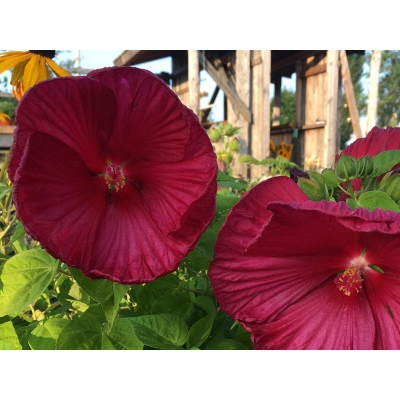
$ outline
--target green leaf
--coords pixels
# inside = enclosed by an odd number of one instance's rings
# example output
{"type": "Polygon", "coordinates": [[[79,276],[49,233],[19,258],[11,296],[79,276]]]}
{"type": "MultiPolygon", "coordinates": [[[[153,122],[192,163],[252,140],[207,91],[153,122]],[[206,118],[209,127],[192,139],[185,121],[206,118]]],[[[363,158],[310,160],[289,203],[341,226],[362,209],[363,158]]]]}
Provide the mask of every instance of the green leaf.
{"type": "Polygon", "coordinates": [[[247,154],[242,154],[238,159],[239,162],[255,165],[259,165],[260,163],[257,159],[252,156],[247,154]]]}
{"type": "Polygon", "coordinates": [[[241,191],[246,189],[248,185],[247,182],[241,179],[235,178],[232,177],[219,170],[218,173],[217,178],[217,182],[220,186],[225,187],[227,187],[241,191]]]}
{"type": "Polygon", "coordinates": [[[0,200],[3,199],[6,195],[12,191],[12,187],[9,186],[1,182],[0,183],[0,200]]]}
{"type": "Polygon", "coordinates": [[[105,313],[107,320],[112,323],[116,316],[119,308],[119,304],[129,288],[129,286],[116,283],[106,279],[98,279],[92,280],[87,277],[77,268],[70,268],[70,272],[83,291],[87,293],[91,298],[100,303],[105,313]]]}
{"type": "Polygon", "coordinates": [[[372,177],[380,176],[380,175],[389,171],[396,165],[400,162],[400,150],[387,150],[389,151],[384,151],[380,153],[372,158],[374,166],[372,177]]]}
{"type": "Polygon", "coordinates": [[[203,318],[195,322],[190,329],[187,336],[186,344],[186,348],[189,349],[201,346],[208,337],[209,337],[212,327],[214,321],[216,316],[216,312],[215,307],[210,313],[203,318]]]}
{"type": "Polygon", "coordinates": [[[188,327],[182,318],[176,315],[168,314],[162,315],[148,315],[125,319],[131,324],[139,340],[141,341],[147,346],[159,349],[173,350],[174,349],[182,349],[182,345],[186,342],[186,338],[188,333],[188,327]]]}
{"type": "Polygon", "coordinates": [[[400,174],[394,174],[387,178],[383,184],[381,183],[379,187],[379,190],[384,192],[388,194],[396,203],[400,201],[400,174]]]}
{"type": "Polygon", "coordinates": [[[181,291],[181,280],[175,275],[171,274],[159,278],[152,282],[148,283],[144,285],[132,285],[132,289],[129,291],[132,301],[137,302],[137,306],[134,310],[141,314],[151,314],[153,305],[157,299],[164,296],[168,294],[176,293],[181,291]]]}
{"type": "Polygon", "coordinates": [[[5,263],[0,269],[0,316],[19,312],[35,301],[49,285],[52,281],[57,270],[58,262],[44,250],[40,249],[32,249],[34,250],[25,251],[14,256],[5,263]]]}
{"type": "Polygon", "coordinates": [[[207,350],[249,350],[244,344],[235,340],[231,339],[217,339],[219,340],[214,340],[209,342],[207,345],[207,350]]]}
{"type": "Polygon", "coordinates": [[[359,198],[358,202],[360,206],[372,211],[373,210],[379,208],[383,210],[390,210],[400,212],[400,208],[396,203],[387,193],[380,191],[371,191],[363,193],[359,198]]]}
{"type": "Polygon", "coordinates": [[[14,327],[11,321],[5,321],[7,322],[0,323],[0,350],[22,350],[22,347],[18,339],[18,337],[14,327]]]}
{"type": "Polygon", "coordinates": [[[152,310],[151,314],[167,314],[172,312],[173,314],[181,316],[183,319],[190,309],[193,308],[193,303],[191,298],[188,292],[184,293],[178,293],[168,294],[164,296],[160,297],[153,303],[152,310]]]}
{"type": "Polygon", "coordinates": [[[334,170],[326,168],[326,169],[323,170],[321,174],[323,177],[328,187],[332,189],[338,187],[340,183],[340,181],[338,177],[336,175],[334,170]]]}
{"type": "Polygon", "coordinates": [[[319,184],[315,181],[310,179],[299,177],[298,180],[298,185],[309,198],[313,201],[319,201],[325,198],[324,194],[321,190],[319,184]]]}
{"type": "Polygon", "coordinates": [[[56,318],[50,318],[42,325],[36,327],[31,333],[28,340],[30,347],[34,350],[56,350],[56,342],[60,334],[63,329],[70,321],[66,319],[56,318]]]}
{"type": "Polygon", "coordinates": [[[124,319],[117,318],[114,322],[111,331],[108,333],[103,333],[102,342],[102,350],[143,350],[143,344],[137,337],[133,328],[129,322],[124,319]]]}

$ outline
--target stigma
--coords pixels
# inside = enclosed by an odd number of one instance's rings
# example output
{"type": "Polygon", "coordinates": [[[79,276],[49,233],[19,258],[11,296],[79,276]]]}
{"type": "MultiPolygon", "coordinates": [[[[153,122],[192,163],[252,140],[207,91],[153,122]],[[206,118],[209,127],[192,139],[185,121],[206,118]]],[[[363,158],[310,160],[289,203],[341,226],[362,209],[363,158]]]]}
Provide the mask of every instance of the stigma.
{"type": "Polygon", "coordinates": [[[104,176],[105,181],[108,187],[111,191],[114,190],[117,192],[124,187],[126,179],[125,178],[122,172],[121,166],[118,166],[111,163],[110,162],[106,169],[104,176]]]}

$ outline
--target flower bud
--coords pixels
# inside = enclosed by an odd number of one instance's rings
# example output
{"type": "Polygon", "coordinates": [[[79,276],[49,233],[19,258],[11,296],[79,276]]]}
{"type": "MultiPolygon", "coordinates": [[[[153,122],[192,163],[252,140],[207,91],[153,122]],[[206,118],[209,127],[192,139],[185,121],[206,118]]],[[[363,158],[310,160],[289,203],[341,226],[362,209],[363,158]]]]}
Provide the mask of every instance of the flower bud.
{"type": "Polygon", "coordinates": [[[239,149],[239,142],[235,137],[233,140],[228,143],[228,145],[227,145],[229,150],[233,152],[237,152],[239,149]]]}
{"type": "Polygon", "coordinates": [[[221,136],[221,134],[219,130],[215,129],[210,129],[209,131],[208,129],[208,134],[212,142],[218,142],[220,140],[221,136]]]}
{"type": "Polygon", "coordinates": [[[374,164],[373,160],[370,156],[366,155],[356,160],[357,168],[357,176],[359,177],[363,177],[365,178],[373,176],[374,164]]]}
{"type": "Polygon", "coordinates": [[[351,156],[342,154],[344,155],[340,156],[335,165],[335,171],[336,175],[340,180],[345,181],[356,178],[357,176],[357,162],[355,158],[351,156]]]}

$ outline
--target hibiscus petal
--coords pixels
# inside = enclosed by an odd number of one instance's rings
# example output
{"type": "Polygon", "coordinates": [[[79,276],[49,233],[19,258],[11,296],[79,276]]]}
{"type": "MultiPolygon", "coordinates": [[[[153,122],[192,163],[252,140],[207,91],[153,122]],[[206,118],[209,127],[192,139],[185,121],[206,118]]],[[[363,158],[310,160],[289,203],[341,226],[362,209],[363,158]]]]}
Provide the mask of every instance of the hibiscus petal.
{"type": "Polygon", "coordinates": [[[12,182],[18,168],[27,141],[33,132],[45,132],[59,139],[80,154],[90,169],[98,173],[103,172],[106,165],[106,157],[102,155],[112,133],[116,110],[116,101],[113,92],[106,86],[97,81],[84,77],[78,77],[52,79],[39,83],[29,90],[21,100],[17,110],[17,128],[14,133],[14,140],[8,172],[12,182]]]}
{"type": "MultiPolygon", "coordinates": [[[[399,290],[400,282],[400,277],[380,273],[373,270],[368,270],[364,275],[364,285],[368,300],[371,307],[377,328],[375,349],[400,349],[400,294],[399,290]]],[[[399,272],[399,265],[398,263],[399,257],[395,262],[397,272],[399,272]]],[[[388,270],[384,266],[385,272],[388,270]]]]}
{"type": "Polygon", "coordinates": [[[110,144],[112,152],[111,158],[117,163],[123,163],[129,159],[162,162],[172,162],[181,160],[184,154],[184,147],[190,135],[190,127],[185,107],[181,104],[178,98],[166,84],[155,75],[148,71],[129,67],[110,67],[89,72],[88,76],[101,82],[112,89],[117,99],[118,108],[114,134],[110,144]]]}
{"type": "MultiPolygon", "coordinates": [[[[368,155],[372,157],[386,150],[395,150],[400,149],[400,128],[395,128],[389,126],[383,129],[375,127],[369,132],[365,138],[358,139],[343,150],[342,154],[351,155],[357,159],[363,156],[368,155]]],[[[340,156],[339,154],[336,158],[340,156]]]]}
{"type": "MultiPolygon", "coordinates": [[[[185,147],[185,154],[181,160],[171,163],[139,162],[129,164],[124,167],[124,173],[127,179],[137,183],[144,201],[144,205],[159,230],[165,235],[178,230],[181,225],[183,216],[191,204],[208,192],[211,184],[216,180],[217,170],[216,156],[208,136],[189,109],[188,114],[191,119],[191,135],[185,147]]],[[[215,206],[211,206],[208,213],[202,213],[201,217],[205,224],[209,224],[214,216],[215,206]]],[[[206,197],[211,197],[215,203],[215,190],[214,193],[208,193],[206,197]]]]}
{"type": "Polygon", "coordinates": [[[50,254],[71,266],[84,264],[92,256],[95,234],[102,214],[105,208],[108,189],[103,179],[92,174],[80,156],[63,142],[45,133],[36,132],[31,134],[26,144],[20,167],[15,177],[13,196],[18,218],[22,221],[28,234],[40,242],[50,254]]]}
{"type": "Polygon", "coordinates": [[[365,293],[361,292],[356,296],[346,296],[338,290],[333,281],[327,281],[286,309],[274,321],[260,324],[253,323],[245,324],[246,328],[251,331],[255,349],[290,349],[294,350],[303,349],[323,349],[327,350],[340,349],[373,349],[375,342],[375,326],[373,316],[365,297],[365,293]]]}
{"type": "Polygon", "coordinates": [[[106,278],[123,284],[142,283],[152,281],[157,277],[165,275],[175,270],[182,257],[174,244],[170,245],[165,237],[158,229],[143,205],[139,194],[132,185],[127,184],[121,192],[111,197],[111,201],[108,203],[97,234],[93,256],[89,263],[81,266],[84,273],[93,278],[106,278]]]}

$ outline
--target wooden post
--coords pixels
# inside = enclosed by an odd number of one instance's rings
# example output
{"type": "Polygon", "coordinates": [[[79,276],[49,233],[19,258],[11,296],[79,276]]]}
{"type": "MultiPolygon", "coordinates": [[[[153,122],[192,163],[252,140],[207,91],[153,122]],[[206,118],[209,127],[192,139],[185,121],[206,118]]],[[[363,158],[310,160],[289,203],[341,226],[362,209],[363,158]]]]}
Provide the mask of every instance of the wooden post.
{"type": "Polygon", "coordinates": [[[372,50],[371,60],[370,65],[370,73],[369,92],[367,109],[366,126],[366,134],[376,125],[378,98],[379,79],[381,59],[381,50],[372,50]]]}
{"type": "Polygon", "coordinates": [[[275,88],[274,99],[273,112],[272,116],[273,116],[272,126],[276,126],[280,125],[281,105],[281,78],[279,75],[274,81],[275,88]]]}
{"type": "Polygon", "coordinates": [[[335,155],[338,150],[337,147],[337,137],[339,133],[338,128],[337,112],[338,94],[339,72],[339,50],[327,50],[327,70],[326,68],[327,75],[327,119],[324,131],[323,159],[321,161],[322,166],[330,168],[333,164],[335,155]]]}
{"type": "Polygon", "coordinates": [[[359,119],[359,115],[356,103],[351,77],[350,71],[345,50],[340,50],[340,56],[341,70],[347,102],[350,116],[352,124],[356,138],[361,138],[362,134],[359,119]]]}
{"type": "Polygon", "coordinates": [[[263,67],[262,82],[263,91],[262,98],[262,138],[262,147],[263,149],[261,158],[265,158],[269,156],[270,136],[270,92],[271,70],[271,50],[262,50],[262,69],[263,67]]]}
{"type": "MultiPolygon", "coordinates": [[[[236,87],[237,93],[247,108],[249,107],[250,103],[250,50],[236,50],[236,87]]],[[[250,122],[244,117],[242,113],[238,112],[236,121],[230,121],[234,126],[238,126],[241,128],[238,136],[240,146],[239,151],[240,154],[249,154],[251,146],[250,139],[251,139],[250,132],[250,122]]],[[[247,165],[243,163],[240,163],[235,160],[234,171],[234,176],[240,176],[244,178],[248,177],[247,165]]]]}
{"type": "Polygon", "coordinates": [[[198,50],[188,50],[188,69],[189,91],[189,100],[188,107],[193,110],[193,111],[199,117],[200,101],[200,90],[199,67],[199,59],[198,50]]]}

